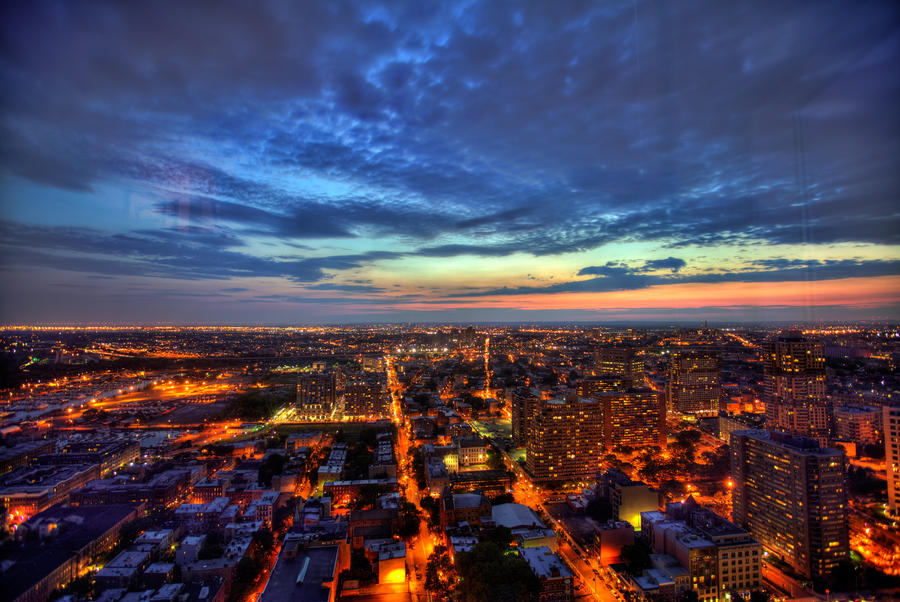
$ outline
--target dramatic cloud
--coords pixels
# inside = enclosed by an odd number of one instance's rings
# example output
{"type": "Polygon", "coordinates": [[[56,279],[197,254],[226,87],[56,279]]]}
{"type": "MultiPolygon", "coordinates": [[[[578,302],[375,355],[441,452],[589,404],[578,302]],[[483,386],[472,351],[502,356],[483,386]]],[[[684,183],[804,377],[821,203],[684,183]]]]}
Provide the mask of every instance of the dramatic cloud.
{"type": "MultiPolygon", "coordinates": [[[[324,2],[69,2],[4,3],[0,55],[0,183],[4,268],[33,271],[35,286],[4,293],[6,307],[25,305],[56,277],[45,271],[159,279],[159,293],[175,297],[172,281],[267,279],[258,301],[270,303],[327,290],[365,299],[427,289],[437,296],[489,291],[505,294],[637,290],[668,283],[898,276],[900,116],[900,10],[895,3],[692,2],[669,5],[641,1],[557,4],[324,2]],[[820,263],[788,258],[800,246],[820,263]],[[303,284],[300,293],[275,288],[303,284]]],[[[242,281],[220,289],[244,304],[253,287],[242,281]]]]}
{"type": "Polygon", "coordinates": [[[653,286],[668,284],[740,282],[785,282],[830,280],[852,278],[866,278],[896,275],[900,270],[900,260],[886,261],[833,260],[817,261],[773,260],[776,264],[784,262],[786,266],[740,271],[698,273],[687,275],[646,275],[649,263],[634,269],[619,265],[594,266],[581,269],[578,275],[598,275],[599,277],[585,280],[571,281],[540,287],[532,286],[492,289],[475,292],[459,293],[461,297],[573,292],[603,292],[644,289],[653,286]]]}

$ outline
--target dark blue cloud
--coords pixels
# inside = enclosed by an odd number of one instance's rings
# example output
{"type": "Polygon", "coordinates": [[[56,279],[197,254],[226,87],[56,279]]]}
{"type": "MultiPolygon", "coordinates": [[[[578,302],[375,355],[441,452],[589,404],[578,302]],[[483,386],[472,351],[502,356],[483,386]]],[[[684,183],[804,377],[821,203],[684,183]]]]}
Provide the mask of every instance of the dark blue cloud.
{"type": "Polygon", "coordinates": [[[659,270],[668,269],[673,272],[677,272],[682,268],[686,266],[685,260],[673,257],[667,257],[669,258],[654,260],[649,260],[645,262],[644,267],[645,270],[659,270]]]}
{"type": "Polygon", "coordinates": [[[589,266],[581,269],[578,273],[579,276],[584,275],[594,275],[606,277],[615,277],[629,275],[635,273],[635,270],[619,262],[608,262],[602,266],[589,266]]]}
{"type": "Polygon", "coordinates": [[[367,254],[312,257],[266,258],[231,250],[235,240],[227,235],[188,230],[184,232],[163,230],[115,234],[85,228],[43,227],[0,221],[0,254],[6,267],[31,266],[45,267],[72,272],[82,272],[113,275],[134,275],[181,279],[227,279],[239,277],[281,277],[298,282],[316,282],[327,278],[325,270],[345,270],[358,267],[376,259],[394,256],[389,252],[372,252],[367,254]]]}
{"type": "Polygon", "coordinates": [[[384,292],[385,288],[363,284],[346,284],[330,283],[326,282],[326,283],[311,285],[305,288],[312,290],[327,290],[354,293],[379,293],[384,292]]]}
{"type": "Polygon", "coordinates": [[[754,262],[764,268],[738,271],[685,274],[657,275],[647,274],[649,261],[637,268],[630,268],[621,264],[609,263],[604,266],[590,266],[579,271],[579,275],[595,275],[599,277],[583,280],[571,281],[542,286],[507,287],[471,292],[457,293],[453,297],[467,297],[545,293],[580,292],[607,292],[644,289],[651,286],[671,284],[694,283],[751,282],[777,282],[825,280],[888,276],[900,273],[900,260],[850,260],[802,261],[781,259],[768,262],[754,262]]]}
{"type": "Polygon", "coordinates": [[[608,277],[619,277],[632,275],[650,271],[669,270],[674,274],[687,265],[684,259],[672,257],[663,259],[647,260],[642,265],[635,267],[631,267],[621,262],[608,262],[601,266],[589,266],[581,269],[578,273],[579,276],[588,275],[594,275],[608,277]]]}
{"type": "MultiPolygon", "coordinates": [[[[533,6],[515,13],[489,4],[431,7],[353,3],[298,8],[289,4],[197,3],[188,8],[163,2],[146,5],[88,3],[77,10],[65,3],[38,2],[4,7],[5,40],[0,80],[5,84],[3,162],[7,170],[47,184],[84,190],[116,174],[150,180],[171,130],[190,120],[190,134],[246,149],[260,165],[307,169],[379,188],[378,197],[350,196],[334,211],[327,202],[309,202],[215,167],[214,189],[243,212],[219,205],[224,217],[271,225],[257,207],[288,216],[278,234],[297,237],[344,236],[365,227],[420,237],[484,227],[473,234],[494,248],[547,254],[586,249],[624,238],[708,244],[756,239],[772,242],[897,241],[900,219],[894,210],[898,185],[893,166],[898,149],[897,83],[884,75],[898,66],[898,12],[892,3],[829,2],[827,6],[710,2],[674,7],[629,2],[607,5],[533,6]],[[428,219],[444,210],[456,219],[428,219]]],[[[193,194],[211,194],[208,176],[188,177],[193,194]]],[[[193,166],[173,153],[166,161],[179,175],[191,174],[193,166]]]]}
{"type": "MultiPolygon", "coordinates": [[[[158,216],[179,222],[174,230],[125,228],[119,233],[59,227],[52,215],[36,218],[6,240],[5,265],[41,265],[98,275],[128,273],[192,279],[256,275],[323,284],[329,271],[358,269],[373,261],[405,257],[503,256],[525,252],[538,258],[638,240],[677,251],[692,245],[832,244],[842,243],[900,244],[896,158],[900,153],[900,10],[894,1],[791,3],[767,1],[660,3],[633,1],[514,6],[497,3],[258,2],[126,3],[41,1],[2,4],[0,64],[0,171],[4,178],[0,219],[23,222],[8,209],[31,200],[13,197],[6,182],[22,178],[45,190],[148,195],[158,216]],[[300,252],[297,257],[261,257],[259,249],[275,240],[300,252]],[[335,251],[328,239],[341,239],[353,252],[335,251]],[[385,238],[399,243],[395,251],[383,252],[385,238]]],[[[599,277],[560,285],[575,290],[619,290],[684,279],[684,263],[674,258],[585,267],[580,274],[599,277]]],[[[858,265],[757,263],[757,274],[839,274],[864,268],[858,265]]],[[[890,261],[864,269],[895,269],[890,261]]],[[[750,278],[748,271],[720,278],[750,278]]]]}

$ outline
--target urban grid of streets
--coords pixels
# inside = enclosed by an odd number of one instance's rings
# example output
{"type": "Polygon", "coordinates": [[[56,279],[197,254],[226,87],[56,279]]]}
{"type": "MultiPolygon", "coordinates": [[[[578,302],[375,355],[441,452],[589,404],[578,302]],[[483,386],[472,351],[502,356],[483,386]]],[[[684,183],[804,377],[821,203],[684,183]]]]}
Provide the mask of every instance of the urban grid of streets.
{"type": "MultiPolygon", "coordinates": [[[[9,394],[10,403],[39,428],[82,436],[92,433],[91,419],[101,414],[130,417],[126,429],[131,437],[167,430],[180,451],[194,454],[211,445],[236,443],[274,434],[282,427],[302,429],[308,422],[299,416],[293,400],[286,402],[248,432],[248,422],[239,419],[221,420],[192,419],[207,408],[233,395],[256,391],[263,392],[271,385],[256,380],[262,372],[277,373],[282,387],[293,387],[296,367],[247,371],[248,362],[241,368],[218,370],[199,368],[148,372],[105,369],[41,382],[29,382],[9,394]],[[57,411],[41,415],[40,403],[58,403],[57,411]]],[[[561,491],[542,490],[508,451],[504,441],[496,438],[490,422],[469,418],[465,422],[474,432],[491,442],[500,453],[504,465],[515,475],[511,491],[514,501],[534,509],[559,536],[558,552],[574,573],[576,599],[625,600],[628,595],[611,571],[600,564],[596,551],[582,545],[551,507],[561,491]]],[[[401,494],[419,508],[423,493],[419,490],[410,460],[412,424],[404,406],[410,383],[420,379],[411,372],[401,385],[396,366],[412,357],[406,352],[394,353],[383,353],[387,387],[390,394],[390,413],[397,435],[394,441],[401,494]]],[[[871,499],[856,496],[850,499],[849,525],[851,549],[869,563],[890,574],[896,570],[900,540],[897,531],[872,520],[876,510],[871,499]]],[[[406,556],[407,580],[393,587],[417,602],[434,598],[425,588],[427,559],[443,539],[433,531],[424,512],[419,512],[419,534],[410,540],[406,556]]],[[[254,600],[265,590],[290,521],[275,532],[276,548],[264,559],[257,578],[244,599],[254,600]]],[[[729,496],[707,495],[688,478],[684,489],[705,506],[727,517],[732,514],[729,496]]],[[[487,335],[483,351],[479,343],[459,356],[469,365],[481,364],[483,355],[485,393],[494,375],[487,335]]],[[[791,586],[787,577],[774,564],[763,563],[763,577],[770,589],[785,591],[791,586]]],[[[856,457],[849,459],[852,467],[866,470],[876,478],[885,479],[884,461],[856,457]]],[[[720,331],[722,337],[752,356],[757,356],[760,345],[734,332],[720,331]]],[[[713,454],[723,441],[702,431],[695,447],[698,456],[713,454]]],[[[292,493],[297,500],[305,500],[316,493],[309,479],[302,479],[292,493]]],[[[535,364],[542,365],[545,351],[565,342],[566,332],[548,334],[557,341],[535,352],[535,364]]],[[[135,352],[106,346],[103,353],[117,361],[140,357],[135,352]]],[[[645,384],[662,393],[665,389],[663,379],[645,373],[645,384]]],[[[430,352],[430,361],[440,362],[455,355],[445,351],[430,352]]],[[[342,406],[338,400],[330,423],[337,430],[344,422],[334,419],[342,406]]],[[[94,346],[70,353],[97,353],[94,346]]],[[[882,350],[874,359],[883,363],[888,354],[882,350]]],[[[680,416],[670,416],[670,428],[677,426],[680,416]]],[[[665,335],[673,346],[680,344],[678,337],[665,335]]],[[[508,427],[509,407],[502,410],[508,427]]],[[[502,331],[493,331],[494,338],[502,338],[502,331]]],[[[763,340],[763,334],[756,333],[756,341],[763,340]]],[[[299,370],[307,370],[301,362],[299,370]]]]}

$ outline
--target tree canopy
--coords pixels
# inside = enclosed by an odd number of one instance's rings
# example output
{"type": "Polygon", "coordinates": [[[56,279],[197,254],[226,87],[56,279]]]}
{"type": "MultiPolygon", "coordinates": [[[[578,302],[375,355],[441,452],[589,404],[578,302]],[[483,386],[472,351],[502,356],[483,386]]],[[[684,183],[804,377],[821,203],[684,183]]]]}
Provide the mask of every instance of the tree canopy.
{"type": "Polygon", "coordinates": [[[456,567],[460,579],[457,586],[457,591],[462,602],[515,602],[531,600],[537,600],[541,587],[540,581],[534,574],[526,561],[509,548],[502,548],[492,541],[478,543],[469,552],[460,552],[456,557],[456,567]]]}

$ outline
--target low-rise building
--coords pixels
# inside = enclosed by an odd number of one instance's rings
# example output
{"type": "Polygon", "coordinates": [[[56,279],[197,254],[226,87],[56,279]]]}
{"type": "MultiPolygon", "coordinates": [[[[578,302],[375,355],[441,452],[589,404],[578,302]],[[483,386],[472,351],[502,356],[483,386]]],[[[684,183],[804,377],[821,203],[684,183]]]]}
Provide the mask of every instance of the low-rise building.
{"type": "Polygon", "coordinates": [[[389,478],[387,479],[366,479],[343,481],[333,481],[325,484],[323,487],[324,494],[332,499],[334,506],[342,506],[347,504],[358,496],[362,488],[368,486],[376,486],[388,492],[397,491],[400,489],[396,478],[389,478]]]}
{"type": "Polygon", "coordinates": [[[561,558],[547,547],[518,549],[518,553],[525,560],[541,583],[541,590],[539,596],[540,602],[566,602],[574,599],[574,574],[561,558]]]}
{"type": "Polygon", "coordinates": [[[491,520],[491,502],[480,492],[461,494],[454,494],[450,492],[449,488],[445,488],[440,499],[440,523],[442,532],[450,526],[455,526],[461,523],[467,523],[472,526],[480,526],[484,521],[491,520]]]}
{"type": "Polygon", "coordinates": [[[666,554],[650,554],[652,567],[644,571],[640,576],[632,578],[631,583],[632,590],[647,599],[654,599],[663,602],[674,602],[681,599],[682,595],[691,588],[690,572],[683,568],[675,558],[666,554]]]}
{"type": "Polygon", "coordinates": [[[137,583],[139,577],[145,568],[149,565],[151,557],[149,553],[133,549],[129,549],[120,553],[111,560],[96,574],[95,579],[102,588],[122,587],[127,588],[137,583]]]}
{"type": "Polygon", "coordinates": [[[77,464],[95,464],[99,466],[100,475],[104,476],[123,465],[135,462],[140,458],[140,443],[135,440],[107,439],[92,440],[86,441],[70,442],[56,453],[40,455],[35,459],[39,464],[54,466],[77,464]]]}
{"type": "Polygon", "coordinates": [[[836,439],[850,441],[859,445],[875,444],[883,439],[882,410],[878,408],[865,406],[866,407],[835,407],[833,411],[834,423],[834,434],[836,439]]]}
{"type": "Polygon", "coordinates": [[[449,475],[449,482],[451,489],[455,492],[469,492],[478,490],[489,496],[501,495],[512,491],[513,477],[511,473],[504,470],[471,470],[449,475]]]}
{"type": "Polygon", "coordinates": [[[633,545],[635,531],[633,525],[626,521],[617,521],[611,520],[606,523],[598,525],[595,530],[596,545],[600,552],[599,554],[601,564],[608,565],[612,563],[619,562],[622,548],[627,545],[633,545]]]}
{"type": "Polygon", "coordinates": [[[0,587],[7,599],[16,602],[42,602],[48,599],[52,591],[62,587],[84,573],[91,564],[115,547],[121,526],[138,517],[141,508],[131,505],[114,505],[73,507],[59,504],[36,515],[17,528],[17,537],[27,538],[28,533],[37,533],[41,541],[27,541],[6,559],[5,569],[0,576],[0,587]]]}
{"type": "Polygon", "coordinates": [[[192,534],[205,533],[215,530],[221,530],[230,521],[228,516],[223,516],[230,504],[230,499],[226,497],[219,497],[208,503],[186,503],[179,506],[175,511],[175,519],[192,534]]]}
{"type": "Polygon", "coordinates": [[[260,498],[251,502],[244,513],[244,517],[251,517],[251,520],[260,521],[270,528],[272,528],[274,512],[279,504],[280,492],[276,491],[270,491],[263,493],[260,498]]]}
{"type": "Polygon", "coordinates": [[[699,599],[712,601],[722,599],[728,594],[747,594],[761,587],[761,572],[762,545],[745,530],[707,509],[700,507],[691,497],[684,502],[669,503],[665,513],[656,511],[642,513],[643,528],[641,534],[650,544],[654,552],[671,556],[687,571],[690,577],[690,586],[697,592],[699,599]]]}
{"type": "Polygon", "coordinates": [[[479,437],[462,437],[457,440],[458,467],[463,468],[478,465],[486,464],[488,451],[490,447],[486,440],[479,437]]]}
{"type": "Polygon", "coordinates": [[[633,481],[619,471],[610,470],[606,473],[605,478],[607,484],[605,488],[613,511],[613,518],[620,521],[628,521],[634,528],[636,532],[641,530],[641,513],[659,509],[659,493],[643,482],[633,481]]]}
{"type": "Polygon", "coordinates": [[[71,464],[59,466],[48,465],[42,466],[20,467],[0,477],[0,501],[6,508],[8,513],[16,522],[27,519],[55,505],[68,501],[70,493],[100,476],[100,470],[98,464],[71,464]]]}
{"type": "Polygon", "coordinates": [[[341,569],[341,545],[312,545],[305,543],[303,539],[289,534],[285,539],[281,552],[261,595],[260,602],[280,602],[288,600],[302,600],[306,602],[336,602],[338,577],[341,569]]]}

